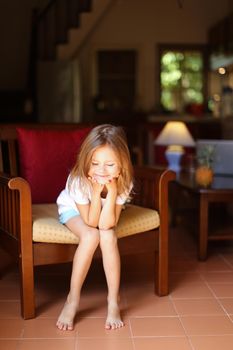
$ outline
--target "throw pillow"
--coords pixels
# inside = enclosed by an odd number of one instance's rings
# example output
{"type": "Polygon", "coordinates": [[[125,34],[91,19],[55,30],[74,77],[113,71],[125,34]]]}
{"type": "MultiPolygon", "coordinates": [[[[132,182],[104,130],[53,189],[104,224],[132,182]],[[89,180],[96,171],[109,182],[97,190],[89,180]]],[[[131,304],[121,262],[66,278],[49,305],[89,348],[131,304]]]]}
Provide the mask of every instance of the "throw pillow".
{"type": "Polygon", "coordinates": [[[66,180],[71,169],[75,162],[78,151],[83,140],[91,129],[87,127],[86,128],[62,131],[56,130],[37,129],[17,128],[19,148],[20,170],[20,175],[28,181],[31,187],[32,201],[34,203],[52,203],[56,201],[56,199],[60,192],[65,186],[66,180]]]}

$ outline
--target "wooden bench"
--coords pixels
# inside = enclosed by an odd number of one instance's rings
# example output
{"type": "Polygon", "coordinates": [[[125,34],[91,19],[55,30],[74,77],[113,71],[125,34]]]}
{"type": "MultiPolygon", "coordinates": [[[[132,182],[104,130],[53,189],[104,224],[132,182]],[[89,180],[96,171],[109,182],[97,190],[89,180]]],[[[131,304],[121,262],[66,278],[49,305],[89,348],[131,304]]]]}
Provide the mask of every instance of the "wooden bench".
{"type": "MultiPolygon", "coordinates": [[[[55,203],[47,204],[32,204],[31,193],[30,183],[20,176],[19,170],[19,155],[16,129],[18,126],[31,129],[58,130],[70,130],[81,128],[83,124],[33,124],[29,125],[1,124],[0,129],[0,246],[17,260],[19,265],[21,289],[21,313],[23,318],[27,319],[35,317],[34,282],[34,266],[63,263],[72,261],[78,242],[71,239],[71,243],[43,241],[35,239],[36,230],[45,219],[46,224],[59,225],[59,231],[69,230],[59,223],[55,203]]],[[[150,250],[155,251],[155,287],[159,296],[168,295],[168,232],[169,228],[168,207],[168,183],[175,178],[175,173],[168,170],[151,168],[144,166],[134,166],[136,189],[132,204],[122,212],[117,231],[119,238],[119,244],[120,254],[135,254],[150,250]],[[157,216],[159,222],[151,228],[142,228],[135,232],[124,225],[127,223],[132,228],[131,222],[137,220],[149,225],[146,214],[152,217],[152,222],[157,216]],[[147,211],[142,212],[143,208],[147,211]]]]}

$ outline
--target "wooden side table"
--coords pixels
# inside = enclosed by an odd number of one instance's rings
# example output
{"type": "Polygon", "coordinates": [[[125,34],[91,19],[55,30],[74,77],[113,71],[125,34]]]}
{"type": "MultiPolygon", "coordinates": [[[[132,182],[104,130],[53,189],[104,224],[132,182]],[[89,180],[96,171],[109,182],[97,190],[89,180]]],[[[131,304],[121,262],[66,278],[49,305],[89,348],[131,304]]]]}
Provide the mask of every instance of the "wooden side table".
{"type": "Polygon", "coordinates": [[[215,240],[233,240],[233,216],[229,226],[226,229],[223,222],[221,227],[214,230],[209,230],[210,219],[209,214],[210,203],[222,203],[233,202],[233,177],[215,176],[211,187],[207,188],[202,188],[197,185],[195,181],[194,177],[187,173],[181,173],[173,183],[176,187],[175,196],[171,202],[172,208],[174,204],[180,198],[176,198],[178,197],[181,190],[184,190],[191,194],[195,195],[198,199],[198,213],[199,219],[198,236],[199,240],[198,247],[198,255],[200,260],[206,260],[207,254],[208,241],[215,240]]]}

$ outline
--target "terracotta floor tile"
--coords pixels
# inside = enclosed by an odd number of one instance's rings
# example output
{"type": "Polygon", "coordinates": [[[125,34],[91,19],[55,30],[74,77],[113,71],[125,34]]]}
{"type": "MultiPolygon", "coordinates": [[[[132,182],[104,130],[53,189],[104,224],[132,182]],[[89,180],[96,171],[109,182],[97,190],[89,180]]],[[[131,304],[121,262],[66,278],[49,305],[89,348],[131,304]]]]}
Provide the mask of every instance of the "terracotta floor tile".
{"type": "Polygon", "coordinates": [[[179,286],[176,287],[176,289],[173,289],[170,294],[172,299],[181,299],[186,298],[190,299],[199,298],[209,298],[214,297],[212,292],[204,282],[200,283],[191,283],[183,284],[179,286]]]}
{"type": "Polygon", "coordinates": [[[129,324],[128,320],[124,320],[125,324],[125,326],[119,329],[113,330],[105,330],[104,326],[105,324],[105,318],[81,318],[83,319],[78,319],[75,330],[76,331],[76,335],[80,338],[129,338],[130,336],[130,331],[129,324]]]}
{"type": "Polygon", "coordinates": [[[133,282],[124,285],[124,294],[127,301],[128,302],[129,302],[134,299],[139,300],[143,300],[147,298],[153,298],[156,303],[156,300],[160,301],[161,300],[165,301],[165,300],[169,301],[170,297],[169,295],[167,296],[163,296],[162,298],[157,295],[154,290],[154,283],[145,283],[146,284],[136,282],[132,283],[133,282]]]}
{"type": "Polygon", "coordinates": [[[18,350],[18,340],[1,340],[0,338],[0,349],[3,350],[18,350]]]}
{"type": "Polygon", "coordinates": [[[183,337],[176,337],[178,338],[173,337],[167,338],[169,337],[151,337],[149,338],[134,338],[135,350],[187,350],[192,350],[192,349],[187,338],[183,337]]]}
{"type": "Polygon", "coordinates": [[[18,281],[10,280],[0,280],[0,300],[19,300],[20,298],[20,289],[18,281]]]}
{"type": "Polygon", "coordinates": [[[4,339],[10,338],[8,339],[15,338],[20,338],[22,334],[24,325],[24,323],[22,319],[0,319],[0,338],[6,338],[4,339]]]}
{"type": "Polygon", "coordinates": [[[37,318],[57,318],[61,311],[65,301],[65,298],[57,298],[59,299],[54,298],[53,300],[49,299],[41,301],[42,300],[37,300],[37,304],[36,311],[37,318]]]}
{"type": "Polygon", "coordinates": [[[24,321],[24,329],[23,338],[58,338],[56,339],[63,338],[74,338],[75,336],[75,331],[62,331],[58,330],[55,324],[56,323],[56,319],[50,318],[44,318],[46,319],[40,318],[34,318],[36,319],[28,320],[24,321]]]}
{"type": "Polygon", "coordinates": [[[133,336],[135,337],[140,336],[146,337],[147,336],[184,336],[184,331],[178,317],[143,317],[141,318],[130,318],[130,322],[133,336]]]}
{"type": "Polygon", "coordinates": [[[20,340],[18,345],[17,350],[42,350],[40,349],[47,350],[75,350],[75,344],[76,340],[74,339],[31,339],[33,340],[27,339],[23,339],[25,340],[20,340]]]}
{"type": "Polygon", "coordinates": [[[183,316],[182,315],[181,320],[188,335],[213,335],[232,334],[233,336],[233,324],[229,318],[226,316],[212,315],[210,316],[183,316]]]}
{"type": "Polygon", "coordinates": [[[218,336],[214,335],[216,336],[202,336],[190,337],[190,340],[195,350],[217,350],[221,349],[226,350],[232,350],[233,344],[233,336],[231,335],[218,336]]]}
{"type": "Polygon", "coordinates": [[[231,252],[229,253],[223,253],[222,255],[225,261],[233,268],[233,259],[232,246],[231,248],[231,252]]]}
{"type": "Polygon", "coordinates": [[[233,272],[231,271],[227,271],[229,272],[206,272],[202,274],[204,280],[209,283],[227,283],[225,284],[233,283],[233,272]]]}
{"type": "Polygon", "coordinates": [[[152,298],[154,297],[149,297],[144,300],[140,300],[140,304],[138,299],[131,299],[128,303],[128,305],[126,311],[127,316],[175,316],[176,314],[175,310],[171,301],[163,301],[163,299],[160,300],[156,299],[156,300],[152,298]]]}
{"type": "Polygon", "coordinates": [[[219,301],[228,314],[233,314],[233,298],[227,298],[221,299],[220,297],[219,301]]]}
{"type": "Polygon", "coordinates": [[[169,265],[169,269],[171,273],[176,272],[193,272],[198,270],[198,262],[194,260],[186,259],[174,259],[172,260],[171,260],[169,265]]]}
{"type": "Polygon", "coordinates": [[[178,299],[173,301],[178,314],[181,315],[223,315],[224,311],[217,301],[214,299],[185,299],[180,300],[178,299]]]}
{"type": "Polygon", "coordinates": [[[208,284],[210,288],[216,296],[218,298],[222,298],[233,297],[233,283],[231,284],[214,284],[210,283],[208,284]]]}
{"type": "Polygon", "coordinates": [[[21,318],[20,309],[20,301],[0,301],[0,317],[3,318],[21,318]]]}
{"type": "Polygon", "coordinates": [[[172,272],[174,273],[170,273],[169,277],[173,288],[181,284],[192,283],[203,283],[203,278],[199,272],[172,272]]]}
{"type": "Polygon", "coordinates": [[[51,276],[51,280],[47,282],[46,280],[41,281],[37,281],[35,290],[36,300],[37,304],[40,305],[47,304],[48,302],[52,302],[56,300],[62,300],[64,301],[68,293],[68,286],[69,286],[68,282],[63,282],[63,279],[60,280],[56,278],[54,280],[51,276]],[[62,287],[56,288],[61,285],[62,287]]]}
{"type": "Polygon", "coordinates": [[[154,259],[154,255],[151,253],[147,254],[143,253],[145,254],[131,255],[127,256],[123,256],[121,260],[121,277],[122,281],[137,281],[143,283],[152,279],[153,277],[154,259]],[[136,270],[135,266],[137,266],[136,270]]]}
{"type": "Polygon", "coordinates": [[[214,255],[212,256],[208,256],[207,260],[206,261],[198,262],[198,270],[203,271],[213,271],[217,272],[224,271],[230,271],[232,270],[230,266],[226,262],[221,255],[214,255]]]}
{"type": "Polygon", "coordinates": [[[119,350],[117,349],[124,350],[134,350],[133,343],[132,339],[128,338],[119,339],[117,338],[77,338],[76,350],[92,350],[90,349],[97,350],[119,350]]]}

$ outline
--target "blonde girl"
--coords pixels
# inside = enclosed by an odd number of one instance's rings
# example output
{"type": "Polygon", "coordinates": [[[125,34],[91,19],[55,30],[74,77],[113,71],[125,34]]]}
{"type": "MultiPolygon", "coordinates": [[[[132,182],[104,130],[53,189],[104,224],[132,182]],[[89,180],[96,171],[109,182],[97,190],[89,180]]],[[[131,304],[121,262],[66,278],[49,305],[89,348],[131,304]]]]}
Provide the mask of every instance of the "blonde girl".
{"type": "Polygon", "coordinates": [[[72,330],[75,316],[78,310],[81,290],[84,281],[91,264],[94,252],[99,244],[102,253],[103,265],[108,287],[108,308],[105,329],[117,329],[124,325],[120,315],[119,305],[120,265],[120,259],[114,227],[117,225],[123,205],[128,198],[132,187],[132,165],[124,131],[121,127],[105,124],[93,128],[83,142],[75,164],[67,180],[66,187],[60,194],[57,201],[60,222],[66,225],[80,240],[74,257],[69,294],[56,324],[60,330],[72,330]]]}

